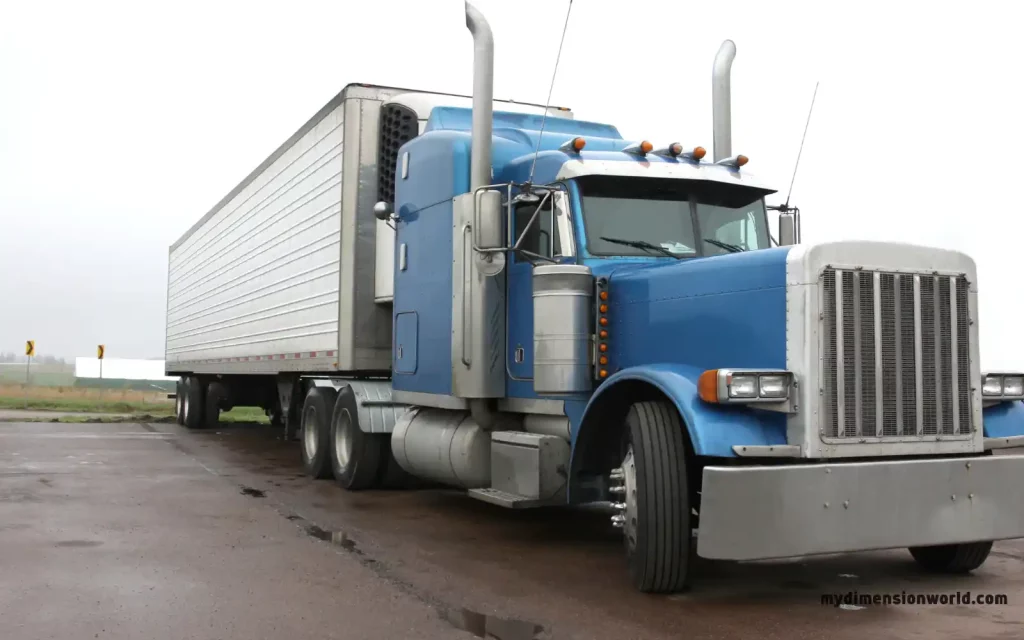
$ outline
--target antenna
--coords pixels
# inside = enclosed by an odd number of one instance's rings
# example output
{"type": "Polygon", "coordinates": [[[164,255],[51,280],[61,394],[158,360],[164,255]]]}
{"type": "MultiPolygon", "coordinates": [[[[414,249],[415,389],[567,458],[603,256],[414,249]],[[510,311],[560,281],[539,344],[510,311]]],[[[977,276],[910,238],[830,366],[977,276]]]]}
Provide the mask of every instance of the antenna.
{"type": "Polygon", "coordinates": [[[538,157],[547,116],[550,108],[552,94],[565,36],[571,13],[572,5],[572,0],[569,0],[569,2],[560,42],[548,94],[542,119],[540,131],[528,181],[527,182],[527,191],[532,183],[536,167],[537,157],[538,157]]]}
{"type": "Polygon", "coordinates": [[[820,81],[816,83],[804,130],[798,152],[791,181],[785,203],[782,205],[773,206],[768,208],[784,213],[791,211],[789,204],[798,170],[800,160],[811,118],[820,81]]]}

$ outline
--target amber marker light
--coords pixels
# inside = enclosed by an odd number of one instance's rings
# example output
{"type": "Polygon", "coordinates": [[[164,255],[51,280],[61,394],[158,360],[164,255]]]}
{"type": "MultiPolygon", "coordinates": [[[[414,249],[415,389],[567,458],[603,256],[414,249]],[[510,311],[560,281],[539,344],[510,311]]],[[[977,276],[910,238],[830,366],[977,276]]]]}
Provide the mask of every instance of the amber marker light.
{"type": "Polygon", "coordinates": [[[706,402],[711,403],[718,403],[718,369],[704,371],[699,377],[698,382],[698,389],[699,397],[706,402]]]}

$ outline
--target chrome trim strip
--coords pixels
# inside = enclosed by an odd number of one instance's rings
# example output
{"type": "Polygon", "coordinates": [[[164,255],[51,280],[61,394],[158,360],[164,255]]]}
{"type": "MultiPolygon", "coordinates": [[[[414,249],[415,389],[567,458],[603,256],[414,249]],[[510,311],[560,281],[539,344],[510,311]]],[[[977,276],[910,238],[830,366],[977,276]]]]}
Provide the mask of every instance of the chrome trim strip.
{"type": "Polygon", "coordinates": [[[914,307],[915,371],[916,399],[916,434],[920,436],[923,432],[923,373],[922,350],[922,325],[921,302],[921,275],[914,275],[914,307]]]}

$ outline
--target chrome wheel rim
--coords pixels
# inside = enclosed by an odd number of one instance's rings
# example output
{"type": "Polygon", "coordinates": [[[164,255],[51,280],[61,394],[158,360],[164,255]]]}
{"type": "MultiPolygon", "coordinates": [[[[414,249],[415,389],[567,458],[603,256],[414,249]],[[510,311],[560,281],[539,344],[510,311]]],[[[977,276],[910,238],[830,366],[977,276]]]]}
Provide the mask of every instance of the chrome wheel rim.
{"type": "Polygon", "coordinates": [[[336,458],[340,467],[345,470],[348,466],[352,457],[353,442],[351,432],[352,423],[348,410],[344,409],[339,414],[335,425],[334,434],[334,445],[336,458]]]}
{"type": "Polygon", "coordinates": [[[302,422],[303,432],[304,447],[307,459],[311,460],[315,458],[318,446],[318,436],[317,431],[314,427],[316,415],[316,409],[311,405],[305,408],[302,422]]]}
{"type": "Polygon", "coordinates": [[[635,459],[632,445],[629,445],[622,464],[624,492],[623,501],[625,505],[624,512],[623,532],[627,546],[631,550],[636,549],[637,537],[637,516],[638,512],[637,497],[637,488],[635,459]]]}

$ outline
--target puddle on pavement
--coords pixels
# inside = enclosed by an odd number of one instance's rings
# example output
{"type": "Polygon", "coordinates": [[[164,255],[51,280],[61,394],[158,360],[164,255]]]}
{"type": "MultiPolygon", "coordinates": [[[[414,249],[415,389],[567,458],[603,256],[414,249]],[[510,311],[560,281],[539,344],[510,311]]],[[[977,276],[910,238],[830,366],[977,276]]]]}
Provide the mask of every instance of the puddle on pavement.
{"type": "Polygon", "coordinates": [[[252,497],[261,498],[265,497],[265,491],[245,486],[241,486],[241,493],[248,496],[252,497]]]}
{"type": "Polygon", "coordinates": [[[355,543],[345,532],[339,531],[332,531],[326,530],[314,524],[310,524],[305,527],[306,533],[312,537],[339,547],[347,551],[356,553],[361,555],[361,551],[357,548],[355,543]]]}
{"type": "Polygon", "coordinates": [[[437,609],[443,619],[456,628],[466,631],[478,637],[499,640],[535,640],[544,630],[543,626],[527,621],[503,618],[483,614],[469,609],[437,609]]]}

